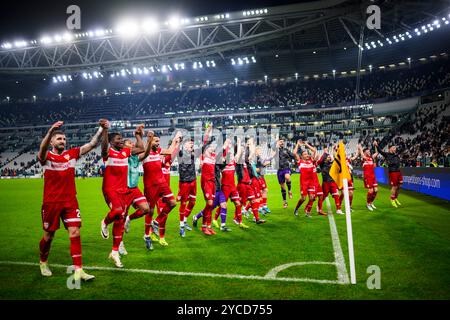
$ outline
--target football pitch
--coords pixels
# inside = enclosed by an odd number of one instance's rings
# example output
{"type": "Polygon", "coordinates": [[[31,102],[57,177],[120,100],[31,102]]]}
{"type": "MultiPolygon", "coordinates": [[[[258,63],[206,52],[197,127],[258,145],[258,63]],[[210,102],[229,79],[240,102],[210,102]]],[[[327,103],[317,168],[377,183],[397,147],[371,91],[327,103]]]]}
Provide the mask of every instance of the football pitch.
{"type": "MultiPolygon", "coordinates": [[[[242,230],[233,224],[234,205],[230,204],[227,224],[233,231],[206,237],[198,229],[188,232],[185,238],[179,237],[178,206],[169,215],[166,232],[167,248],[154,243],[154,251],[147,251],[143,242],[144,219],[134,220],[129,233],[123,236],[128,255],[121,258],[125,268],[117,269],[107,257],[111,249],[112,239],[105,240],[100,237],[100,222],[108,210],[101,194],[101,178],[76,179],[78,198],[83,222],[81,233],[84,269],[97,277],[93,282],[82,283],[80,290],[68,290],[66,267],[71,264],[68,236],[63,227],[57,232],[50,251],[49,264],[54,276],[44,279],[39,272],[39,241],[42,236],[40,212],[43,186],[43,179],[0,180],[0,299],[9,299],[261,299],[450,299],[450,204],[436,198],[402,190],[399,199],[403,205],[397,209],[390,206],[388,188],[381,187],[376,201],[377,211],[369,212],[365,206],[366,192],[360,180],[356,180],[352,219],[357,279],[357,285],[349,284],[348,250],[345,217],[340,215],[318,216],[313,208],[313,217],[309,219],[302,214],[295,218],[293,211],[299,195],[298,175],[293,175],[293,196],[287,209],[283,209],[279,187],[275,176],[265,176],[269,186],[268,204],[273,212],[266,217],[267,223],[260,226],[246,220],[251,229],[242,230]],[[381,289],[369,289],[366,283],[371,274],[366,271],[371,266],[378,266],[381,273],[381,289]]],[[[198,186],[197,204],[192,212],[197,212],[204,207],[204,200],[198,186]]],[[[177,177],[172,177],[172,190],[177,193],[177,177]]]]}

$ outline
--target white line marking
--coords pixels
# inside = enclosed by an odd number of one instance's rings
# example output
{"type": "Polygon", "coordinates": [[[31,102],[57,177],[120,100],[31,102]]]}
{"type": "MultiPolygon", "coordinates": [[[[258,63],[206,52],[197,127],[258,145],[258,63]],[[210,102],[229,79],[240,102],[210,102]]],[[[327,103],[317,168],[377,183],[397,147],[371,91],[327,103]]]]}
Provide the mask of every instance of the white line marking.
{"type": "MultiPolygon", "coordinates": [[[[258,280],[267,281],[297,282],[307,282],[327,284],[342,284],[344,283],[334,280],[325,280],[305,278],[299,278],[281,277],[275,278],[262,276],[252,275],[228,274],[200,273],[156,270],[140,269],[128,269],[122,268],[122,269],[110,267],[87,266],[83,266],[84,269],[89,270],[95,270],[119,272],[141,273],[170,275],[183,276],[206,277],[224,278],[233,279],[258,280]]],[[[0,265],[14,265],[35,266],[39,266],[39,263],[27,262],[0,261],[0,265]]],[[[59,268],[67,268],[67,265],[55,264],[51,264],[50,267],[59,268]]],[[[332,262],[324,262],[320,264],[335,264],[332,262]]]]}
{"type": "Polygon", "coordinates": [[[265,278],[270,279],[276,278],[277,274],[281,271],[291,267],[294,266],[313,265],[334,265],[337,263],[333,262],[311,261],[312,262],[296,262],[280,265],[270,270],[265,276],[265,278]]]}
{"type": "Polygon", "coordinates": [[[338,282],[342,284],[349,284],[350,282],[349,276],[347,272],[345,260],[341,246],[333,214],[331,208],[330,202],[327,196],[326,201],[329,221],[332,240],[334,251],[335,258],[335,262],[337,269],[338,282]]]}

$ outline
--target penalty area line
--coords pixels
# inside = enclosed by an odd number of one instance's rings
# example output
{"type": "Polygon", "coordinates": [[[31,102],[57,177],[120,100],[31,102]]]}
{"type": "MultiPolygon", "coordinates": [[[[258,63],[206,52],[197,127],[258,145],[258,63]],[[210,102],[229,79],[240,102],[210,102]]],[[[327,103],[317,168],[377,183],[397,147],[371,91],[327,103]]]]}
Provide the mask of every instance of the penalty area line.
{"type": "MultiPolygon", "coordinates": [[[[248,280],[269,281],[292,282],[304,282],[326,284],[343,284],[342,282],[335,280],[328,280],[305,278],[279,277],[266,275],[267,276],[231,274],[223,274],[195,272],[185,272],[161,270],[137,269],[91,266],[83,266],[83,269],[88,270],[93,270],[117,272],[150,274],[182,276],[205,277],[220,278],[235,279],[248,280]]],[[[0,265],[39,266],[39,263],[29,262],[5,261],[0,261],[0,265]]],[[[297,264],[334,264],[334,262],[302,262],[297,264]]],[[[68,268],[68,265],[56,264],[49,264],[50,267],[55,268],[68,268]]]]}

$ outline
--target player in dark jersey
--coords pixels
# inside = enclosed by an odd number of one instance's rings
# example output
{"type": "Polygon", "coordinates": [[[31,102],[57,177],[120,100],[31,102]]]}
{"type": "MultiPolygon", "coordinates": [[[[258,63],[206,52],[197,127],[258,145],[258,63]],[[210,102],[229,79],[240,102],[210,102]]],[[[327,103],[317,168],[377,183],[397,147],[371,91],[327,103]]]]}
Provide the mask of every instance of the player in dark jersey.
{"type": "Polygon", "coordinates": [[[277,175],[279,184],[280,184],[283,201],[283,208],[287,208],[288,204],[286,198],[286,185],[289,193],[289,198],[292,199],[291,182],[291,171],[290,167],[292,162],[295,158],[294,154],[285,147],[285,143],[284,139],[278,140],[276,145],[278,156],[278,168],[277,175]]]}
{"type": "Polygon", "coordinates": [[[43,167],[44,173],[44,182],[43,203],[41,211],[44,234],[39,244],[40,250],[40,269],[43,276],[50,277],[52,273],[48,266],[48,258],[52,241],[60,225],[60,220],[62,220],[65,228],[68,230],[70,241],[70,250],[75,271],[74,280],[89,280],[94,279],[94,276],[85,273],[82,268],[81,241],[80,237],[81,217],[76,196],[75,177],[75,166],[76,160],[96,147],[103,130],[107,128],[108,124],[107,120],[103,119],[99,121],[100,127],[89,143],[77,148],[65,150],[66,144],[66,138],[65,133],[59,130],[63,123],[61,120],[53,124],[42,141],[40,147],[38,154],[38,159],[43,167]],[[48,150],[49,146],[52,147],[51,151],[48,150]]]}
{"type": "Polygon", "coordinates": [[[183,143],[181,150],[178,153],[179,188],[177,199],[180,203],[179,213],[180,215],[180,234],[183,238],[185,235],[185,230],[191,231],[192,229],[188,224],[188,218],[194,208],[196,201],[197,178],[196,175],[195,159],[201,155],[201,149],[194,149],[194,143],[191,138],[183,143]]]}
{"type": "Polygon", "coordinates": [[[336,183],[330,175],[329,172],[331,168],[333,161],[332,157],[328,152],[328,148],[324,148],[324,152],[316,164],[321,167],[322,179],[322,183],[323,197],[325,200],[330,192],[335,202],[336,210],[336,214],[343,214],[341,207],[341,202],[339,196],[338,187],[336,183]]]}
{"type": "Polygon", "coordinates": [[[382,151],[379,147],[377,142],[374,141],[375,150],[382,156],[384,157],[387,164],[388,165],[389,179],[391,186],[391,195],[390,197],[392,206],[397,207],[402,204],[398,200],[399,191],[401,186],[403,182],[403,177],[401,173],[400,168],[401,161],[396,146],[390,146],[387,152],[382,151]]]}

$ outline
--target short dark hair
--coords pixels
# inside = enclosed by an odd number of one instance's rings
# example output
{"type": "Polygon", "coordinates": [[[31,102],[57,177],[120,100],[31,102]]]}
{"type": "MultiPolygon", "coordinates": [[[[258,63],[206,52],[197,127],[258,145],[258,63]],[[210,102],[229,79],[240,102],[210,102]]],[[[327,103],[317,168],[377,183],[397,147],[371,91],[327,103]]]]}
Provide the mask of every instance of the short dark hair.
{"type": "Polygon", "coordinates": [[[108,141],[111,141],[115,136],[120,135],[122,135],[118,132],[112,132],[108,134],[108,141]]]}
{"type": "Polygon", "coordinates": [[[52,132],[51,137],[52,138],[57,135],[65,135],[65,133],[61,130],[56,130],[52,132]]]}
{"type": "Polygon", "coordinates": [[[370,149],[368,148],[364,148],[363,151],[364,152],[368,151],[370,149]]]}

